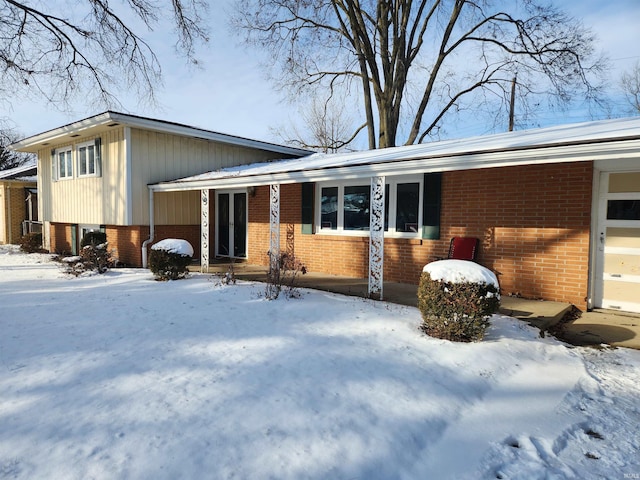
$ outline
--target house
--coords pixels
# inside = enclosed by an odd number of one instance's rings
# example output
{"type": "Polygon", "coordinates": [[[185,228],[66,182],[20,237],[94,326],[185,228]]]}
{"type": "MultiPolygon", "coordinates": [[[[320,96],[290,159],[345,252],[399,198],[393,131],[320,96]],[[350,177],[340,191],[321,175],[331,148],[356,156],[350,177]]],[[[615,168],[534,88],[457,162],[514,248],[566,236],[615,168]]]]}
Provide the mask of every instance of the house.
{"type": "Polygon", "coordinates": [[[202,268],[206,270],[210,255],[240,257],[252,263],[267,265],[271,258],[265,253],[285,251],[298,257],[310,271],[369,279],[369,294],[382,297],[384,280],[417,284],[423,265],[447,254],[450,239],[456,235],[480,238],[478,261],[498,274],[503,294],[568,302],[584,310],[597,307],[640,312],[640,117],[577,124],[363,152],[323,155],[223,169],[168,182],[156,182],[148,187],[153,198],[172,192],[200,192],[204,215],[201,228],[202,268]],[[236,198],[249,194],[246,204],[236,198]]]}
{"type": "Polygon", "coordinates": [[[40,231],[40,225],[38,221],[37,192],[37,167],[35,162],[28,162],[23,165],[11,169],[0,171],[0,244],[6,244],[19,243],[21,237],[27,233],[40,231]]]}
{"type": "MultiPolygon", "coordinates": [[[[45,248],[57,253],[76,253],[83,235],[89,230],[105,231],[110,248],[115,249],[115,256],[123,263],[139,267],[143,262],[143,245],[151,245],[149,218],[153,217],[155,240],[170,237],[178,237],[191,241],[200,257],[201,232],[200,191],[171,192],[154,196],[152,204],[147,184],[179,178],[221,168],[308,155],[309,151],[219,133],[171,122],[108,111],[97,115],[29,137],[11,145],[14,150],[38,154],[39,217],[43,223],[43,240],[45,248]]],[[[235,250],[234,255],[243,253],[235,250]]]]}

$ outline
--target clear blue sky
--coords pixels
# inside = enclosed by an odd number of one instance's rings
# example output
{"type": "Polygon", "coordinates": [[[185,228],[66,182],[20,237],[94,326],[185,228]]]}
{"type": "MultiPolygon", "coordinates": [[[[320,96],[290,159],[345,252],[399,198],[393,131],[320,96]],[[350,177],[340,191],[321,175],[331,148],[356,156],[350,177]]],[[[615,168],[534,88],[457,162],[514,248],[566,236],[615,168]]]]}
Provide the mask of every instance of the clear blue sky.
{"type": "MultiPolygon", "coordinates": [[[[281,101],[281,95],[271,87],[260,65],[261,57],[259,52],[246,50],[228,30],[226,16],[220,9],[220,1],[216,0],[211,7],[211,39],[209,45],[199,49],[198,56],[204,67],[199,70],[189,69],[173,52],[172,40],[163,45],[161,34],[154,34],[150,40],[161,60],[164,74],[164,86],[158,89],[157,96],[163,105],[159,108],[139,108],[133,99],[122,98],[125,107],[131,113],[183,123],[221,132],[270,141],[275,139],[268,128],[289,124],[297,115],[297,109],[281,101]]],[[[621,71],[631,68],[640,58],[640,0],[557,0],[570,14],[583,19],[585,25],[592,27],[600,39],[600,47],[613,60],[612,83],[617,83],[621,71]]],[[[14,103],[12,112],[4,112],[4,116],[10,117],[23,135],[32,135],[98,113],[105,108],[77,104],[70,113],[59,112],[37,100],[14,103]]],[[[546,124],[564,123],[588,120],[584,112],[574,111],[562,118],[554,117],[540,119],[546,124]]],[[[462,135],[476,134],[471,123],[463,128],[462,135]]]]}

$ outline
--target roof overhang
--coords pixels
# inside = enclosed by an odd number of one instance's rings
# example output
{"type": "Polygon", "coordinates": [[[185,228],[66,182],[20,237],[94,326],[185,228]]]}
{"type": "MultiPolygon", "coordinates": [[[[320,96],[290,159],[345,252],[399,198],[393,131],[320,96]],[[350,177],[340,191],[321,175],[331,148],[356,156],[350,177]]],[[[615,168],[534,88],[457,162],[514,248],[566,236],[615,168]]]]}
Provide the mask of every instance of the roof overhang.
{"type": "Polygon", "coordinates": [[[575,162],[584,161],[598,161],[600,165],[606,165],[606,161],[626,159],[640,169],[640,136],[634,138],[593,140],[588,142],[542,145],[492,150],[474,151],[459,153],[426,155],[414,158],[399,158],[377,160],[371,156],[371,152],[362,152],[361,163],[356,160],[345,166],[327,166],[326,157],[313,156],[294,160],[285,160],[271,164],[230,168],[217,172],[212,172],[212,178],[192,177],[149,185],[150,190],[161,192],[224,188],[240,188],[273,184],[284,184],[308,182],[318,182],[355,179],[376,176],[392,176],[525,165],[575,162]]]}
{"type": "Polygon", "coordinates": [[[44,148],[51,148],[64,143],[68,143],[79,137],[95,136],[116,127],[125,126],[201,139],[226,144],[262,150],[288,156],[302,156],[312,154],[310,151],[211,131],[186,125],[116,112],[109,111],[23,139],[8,146],[15,151],[35,153],[44,148]]]}

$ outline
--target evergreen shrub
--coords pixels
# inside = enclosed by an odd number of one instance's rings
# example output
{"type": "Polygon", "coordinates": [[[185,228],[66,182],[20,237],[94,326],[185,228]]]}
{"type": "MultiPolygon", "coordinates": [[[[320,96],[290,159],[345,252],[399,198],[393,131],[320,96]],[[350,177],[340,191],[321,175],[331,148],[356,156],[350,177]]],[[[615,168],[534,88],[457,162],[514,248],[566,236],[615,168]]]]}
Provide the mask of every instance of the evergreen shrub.
{"type": "Polygon", "coordinates": [[[107,242],[107,237],[105,232],[99,231],[89,231],[82,237],[80,245],[81,249],[89,245],[98,245],[103,244],[107,242]]]}
{"type": "Polygon", "coordinates": [[[20,250],[26,253],[37,253],[42,251],[42,233],[37,233],[29,233],[21,237],[20,242],[20,250]]]}
{"type": "MultiPolygon", "coordinates": [[[[149,255],[149,268],[155,276],[156,280],[175,280],[183,278],[188,274],[188,267],[192,261],[192,255],[188,255],[180,251],[175,251],[172,246],[164,247],[160,242],[153,246],[149,255]]],[[[182,240],[185,244],[189,243],[182,240]]],[[[168,239],[174,241],[173,239],[168,239]]]]}
{"type": "Polygon", "coordinates": [[[438,280],[433,280],[428,272],[423,272],[421,276],[418,291],[418,306],[423,318],[422,330],[430,336],[453,341],[466,342],[477,341],[482,339],[488,326],[491,315],[497,312],[500,304],[499,292],[495,285],[482,282],[450,282],[438,280]]]}

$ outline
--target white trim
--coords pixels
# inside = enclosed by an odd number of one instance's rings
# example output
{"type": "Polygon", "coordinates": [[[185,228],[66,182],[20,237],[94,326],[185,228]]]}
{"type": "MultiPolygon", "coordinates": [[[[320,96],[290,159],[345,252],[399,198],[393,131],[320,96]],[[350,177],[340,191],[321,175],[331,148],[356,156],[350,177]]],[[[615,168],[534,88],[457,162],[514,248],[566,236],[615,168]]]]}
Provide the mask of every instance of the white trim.
{"type": "Polygon", "coordinates": [[[310,155],[311,151],[225,134],[177,123],[108,111],[103,113],[29,137],[11,145],[11,149],[18,151],[24,151],[36,153],[44,144],[54,144],[76,134],[87,136],[95,133],[97,129],[104,131],[107,127],[116,126],[135,127],[195,138],[199,138],[215,142],[262,150],[279,154],[294,156],[310,155]]]}
{"type": "Polygon", "coordinates": [[[55,180],[57,181],[70,180],[74,178],[74,149],[73,145],[66,145],[68,146],[60,147],[55,149],[55,180]],[[65,160],[65,176],[61,176],[61,171],[60,154],[68,152],[70,156],[70,163],[66,157],[65,160]],[[69,166],[71,171],[70,174],[66,174],[69,166]]]}
{"type": "Polygon", "coordinates": [[[249,195],[247,189],[231,189],[227,190],[215,190],[215,209],[214,213],[215,223],[214,256],[218,257],[233,258],[249,259],[248,249],[249,251],[249,217],[249,195]],[[245,208],[245,257],[236,257],[232,254],[235,246],[233,240],[233,229],[236,227],[233,224],[233,218],[235,205],[234,202],[234,195],[243,193],[246,195],[245,208]],[[230,224],[229,231],[229,251],[227,256],[219,252],[219,246],[219,205],[219,194],[229,194],[229,220],[230,224]]]}
{"type": "Polygon", "coordinates": [[[604,298],[604,281],[618,281],[634,283],[640,283],[639,276],[622,275],[614,277],[604,271],[605,254],[639,255],[638,249],[631,248],[606,246],[607,228],[640,228],[640,220],[607,220],[607,214],[608,200],[615,200],[638,199],[638,193],[631,192],[617,193],[609,193],[609,173],[640,172],[640,154],[634,158],[612,159],[606,162],[599,160],[594,161],[594,180],[593,187],[591,237],[592,247],[591,251],[594,262],[590,275],[592,298],[589,302],[589,308],[613,308],[618,307],[623,310],[640,312],[640,304],[611,301],[604,298]]]}
{"type": "MultiPolygon", "coordinates": [[[[127,126],[124,129],[124,148],[125,178],[124,178],[126,193],[126,212],[125,225],[130,226],[133,224],[133,197],[132,174],[132,153],[131,128],[127,126]]],[[[104,158],[105,145],[103,143],[103,153],[102,157],[104,158]]],[[[112,163],[118,164],[117,159],[114,163],[114,159],[110,159],[112,163]]]]}
{"type": "MultiPolygon", "coordinates": [[[[405,175],[401,176],[385,177],[385,183],[389,188],[389,198],[385,198],[385,202],[388,202],[389,210],[388,229],[384,231],[384,238],[397,238],[418,239],[422,238],[422,229],[423,187],[424,175],[405,175]],[[417,232],[397,232],[395,228],[397,216],[397,184],[413,184],[418,184],[419,192],[418,205],[417,232]]],[[[371,187],[371,177],[350,180],[327,182],[321,182],[316,184],[314,203],[315,219],[314,217],[315,233],[319,235],[336,236],[370,237],[370,230],[352,230],[344,229],[344,187],[354,186],[371,187]],[[323,188],[338,188],[337,221],[336,229],[322,228],[322,208],[321,201],[323,188]]]]}
{"type": "MultiPolygon", "coordinates": [[[[87,141],[80,143],[76,144],[74,151],[76,156],[75,161],[77,172],[77,178],[84,178],[99,177],[100,168],[97,164],[98,158],[97,160],[95,147],[96,143],[94,138],[93,140],[87,141]],[[86,148],[88,156],[90,146],[93,150],[94,162],[94,172],[81,174],[81,160],[80,149],[86,148]]],[[[88,167],[88,158],[86,167],[88,167]]]]}

